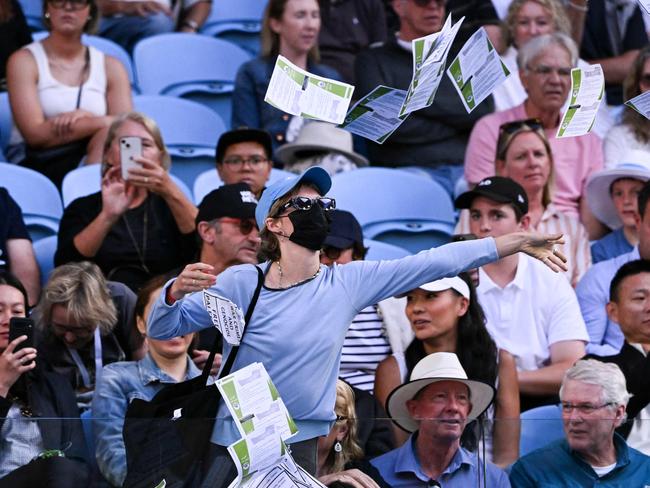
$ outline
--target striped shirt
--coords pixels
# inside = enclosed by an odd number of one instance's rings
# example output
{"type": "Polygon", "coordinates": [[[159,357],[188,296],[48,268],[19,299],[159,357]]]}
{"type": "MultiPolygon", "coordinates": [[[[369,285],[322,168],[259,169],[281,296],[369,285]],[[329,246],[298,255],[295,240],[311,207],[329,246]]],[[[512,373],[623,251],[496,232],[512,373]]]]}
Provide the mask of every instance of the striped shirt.
{"type": "MultiPolygon", "coordinates": [[[[583,275],[591,265],[591,254],[588,236],[584,227],[576,218],[559,211],[554,204],[550,203],[546,208],[537,227],[530,230],[545,234],[564,234],[565,244],[561,246],[561,250],[567,258],[568,271],[566,275],[574,288],[583,275]]],[[[456,234],[465,234],[470,233],[469,210],[462,210],[456,228],[456,234]]]]}
{"type": "Polygon", "coordinates": [[[377,311],[377,305],[372,305],[361,310],[352,321],[345,338],[342,351],[339,377],[353,386],[372,393],[374,385],[375,373],[378,363],[387,357],[392,353],[390,345],[385,334],[383,322],[377,311]]]}

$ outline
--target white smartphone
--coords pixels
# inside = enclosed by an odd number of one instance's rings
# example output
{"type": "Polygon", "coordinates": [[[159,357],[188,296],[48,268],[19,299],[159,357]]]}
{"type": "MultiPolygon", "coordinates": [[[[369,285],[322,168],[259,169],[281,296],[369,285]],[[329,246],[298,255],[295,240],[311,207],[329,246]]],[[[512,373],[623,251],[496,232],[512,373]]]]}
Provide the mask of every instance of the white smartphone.
{"type": "Polygon", "coordinates": [[[135,168],[139,168],[142,166],[134,160],[134,158],[142,155],[142,141],[140,137],[132,136],[120,138],[120,148],[121,170],[122,177],[125,181],[129,179],[129,170],[135,168]]]}

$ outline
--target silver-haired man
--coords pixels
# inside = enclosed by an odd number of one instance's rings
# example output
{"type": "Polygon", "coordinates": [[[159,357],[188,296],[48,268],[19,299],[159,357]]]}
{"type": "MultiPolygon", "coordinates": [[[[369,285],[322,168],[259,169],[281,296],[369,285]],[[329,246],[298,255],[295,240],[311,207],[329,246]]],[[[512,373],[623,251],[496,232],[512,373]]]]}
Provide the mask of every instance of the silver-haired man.
{"type": "Polygon", "coordinates": [[[618,365],[605,363],[595,360],[580,360],[566,372],[560,391],[562,414],[566,439],[552,443],[521,458],[512,468],[510,478],[513,488],[544,486],[618,486],[642,487],[650,484],[650,458],[636,450],[627,446],[623,438],[613,431],[625,420],[627,404],[630,396],[626,388],[625,378],[618,365]]]}

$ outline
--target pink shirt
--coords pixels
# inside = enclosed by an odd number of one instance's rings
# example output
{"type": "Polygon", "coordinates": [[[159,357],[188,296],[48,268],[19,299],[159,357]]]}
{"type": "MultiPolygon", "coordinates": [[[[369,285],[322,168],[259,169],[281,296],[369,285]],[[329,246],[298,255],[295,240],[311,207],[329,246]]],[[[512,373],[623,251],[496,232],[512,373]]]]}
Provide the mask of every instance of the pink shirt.
{"type": "MultiPolygon", "coordinates": [[[[594,134],[559,139],[555,137],[557,128],[545,130],[553,152],[555,175],[555,185],[553,202],[560,211],[579,218],[579,204],[588,176],[603,167],[603,157],[601,139],[594,134]]],[[[465,178],[472,186],[486,177],[494,175],[495,171],[494,165],[499,128],[504,123],[529,118],[522,104],[507,110],[493,113],[485,116],[476,123],[471,133],[465,156],[464,169],[465,178]]]]}

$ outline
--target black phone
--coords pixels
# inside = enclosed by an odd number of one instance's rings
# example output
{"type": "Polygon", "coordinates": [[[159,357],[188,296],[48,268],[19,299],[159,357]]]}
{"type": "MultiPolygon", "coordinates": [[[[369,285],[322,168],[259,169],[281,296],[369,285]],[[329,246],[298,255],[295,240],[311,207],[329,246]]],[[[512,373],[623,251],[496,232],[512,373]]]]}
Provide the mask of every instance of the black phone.
{"type": "Polygon", "coordinates": [[[9,342],[10,342],[21,336],[26,335],[28,338],[16,346],[15,352],[26,347],[34,348],[34,339],[33,335],[34,325],[32,318],[20,317],[11,317],[9,324],[9,342]]]}

